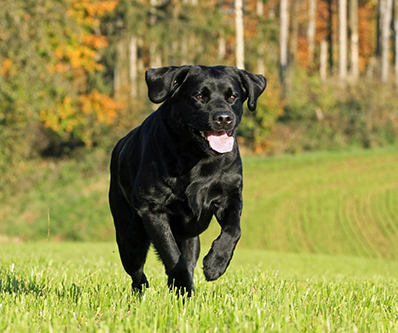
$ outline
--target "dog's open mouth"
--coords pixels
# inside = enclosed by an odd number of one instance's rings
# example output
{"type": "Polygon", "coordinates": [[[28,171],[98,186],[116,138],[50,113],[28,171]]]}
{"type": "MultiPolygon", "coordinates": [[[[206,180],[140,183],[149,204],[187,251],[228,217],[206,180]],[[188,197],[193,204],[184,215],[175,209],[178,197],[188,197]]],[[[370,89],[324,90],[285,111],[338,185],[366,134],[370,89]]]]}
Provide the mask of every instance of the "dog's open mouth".
{"type": "Polygon", "coordinates": [[[234,144],[233,131],[199,131],[190,126],[189,126],[193,135],[194,133],[196,137],[200,136],[199,137],[206,141],[206,142],[211,149],[219,153],[226,153],[232,151],[234,144]]]}

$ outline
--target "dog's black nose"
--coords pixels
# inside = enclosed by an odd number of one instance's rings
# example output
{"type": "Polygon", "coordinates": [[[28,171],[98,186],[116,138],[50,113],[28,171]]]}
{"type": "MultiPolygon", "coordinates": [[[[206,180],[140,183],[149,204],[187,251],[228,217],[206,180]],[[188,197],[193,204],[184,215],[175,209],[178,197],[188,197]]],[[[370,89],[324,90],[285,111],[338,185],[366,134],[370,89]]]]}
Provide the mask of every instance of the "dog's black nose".
{"type": "Polygon", "coordinates": [[[213,117],[213,121],[219,126],[223,128],[225,128],[229,126],[233,123],[234,119],[234,117],[232,113],[228,112],[216,112],[213,117]]]}

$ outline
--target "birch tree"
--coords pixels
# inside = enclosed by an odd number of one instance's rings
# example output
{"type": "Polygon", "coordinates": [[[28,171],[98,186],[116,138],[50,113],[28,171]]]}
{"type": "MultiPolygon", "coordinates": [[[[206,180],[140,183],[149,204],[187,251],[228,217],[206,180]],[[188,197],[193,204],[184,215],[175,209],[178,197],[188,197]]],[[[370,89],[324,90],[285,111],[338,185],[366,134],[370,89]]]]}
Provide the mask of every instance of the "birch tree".
{"type": "Polygon", "coordinates": [[[116,99],[121,100],[123,99],[123,95],[122,91],[125,84],[125,77],[124,73],[125,73],[124,69],[126,64],[126,54],[124,34],[123,33],[120,39],[117,43],[116,48],[117,60],[114,72],[114,94],[116,99]]]}
{"type": "Polygon", "coordinates": [[[244,69],[244,36],[243,13],[243,0],[235,0],[235,17],[236,39],[236,67],[240,69],[244,69]]]}
{"type": "Polygon", "coordinates": [[[257,0],[256,3],[256,14],[259,18],[260,17],[263,15],[264,9],[264,5],[263,0],[257,0]]]}
{"type": "Polygon", "coordinates": [[[350,53],[351,57],[350,66],[350,74],[353,81],[357,80],[359,73],[359,50],[358,45],[359,41],[358,32],[358,0],[350,0],[349,16],[350,38],[350,53]]]}
{"type": "Polygon", "coordinates": [[[226,44],[225,35],[224,31],[221,31],[218,38],[218,59],[219,63],[224,63],[226,56],[226,44]]]}
{"type": "Polygon", "coordinates": [[[284,86],[287,67],[288,65],[288,44],[289,40],[288,36],[289,28],[289,0],[280,0],[280,75],[282,86],[284,86]]]}
{"type": "Polygon", "coordinates": [[[328,44],[326,40],[322,40],[320,46],[320,77],[323,82],[326,81],[327,75],[327,58],[328,44]]]}
{"type": "Polygon", "coordinates": [[[334,70],[334,60],[333,56],[334,52],[333,29],[333,15],[334,17],[333,10],[333,0],[328,0],[328,10],[327,37],[328,50],[329,58],[328,56],[329,68],[332,73],[334,70]]]}
{"type": "Polygon", "coordinates": [[[315,43],[316,23],[316,0],[309,0],[309,20],[307,34],[308,38],[308,42],[309,52],[308,57],[309,63],[312,64],[314,60],[315,43]]]}
{"type": "Polygon", "coordinates": [[[394,42],[395,48],[395,55],[394,59],[395,67],[395,78],[397,86],[398,84],[398,0],[395,0],[394,5],[394,28],[395,38],[394,42]]]}
{"type": "Polygon", "coordinates": [[[380,0],[380,13],[381,41],[380,46],[381,50],[381,82],[388,82],[389,72],[389,45],[391,33],[390,28],[392,17],[392,8],[393,0],[380,0]]]}
{"type": "Polygon", "coordinates": [[[137,96],[137,79],[138,75],[137,64],[137,37],[133,35],[130,39],[129,48],[129,59],[130,81],[130,95],[132,99],[136,98],[137,96]]]}
{"type": "Polygon", "coordinates": [[[340,79],[345,80],[347,75],[347,0],[339,0],[339,75],[340,79]]]}
{"type": "Polygon", "coordinates": [[[302,0],[295,0],[292,4],[292,13],[293,11],[291,26],[292,24],[291,31],[290,52],[290,58],[293,63],[296,61],[297,50],[298,46],[299,28],[299,22],[298,18],[299,14],[299,7],[301,3],[302,0]]]}

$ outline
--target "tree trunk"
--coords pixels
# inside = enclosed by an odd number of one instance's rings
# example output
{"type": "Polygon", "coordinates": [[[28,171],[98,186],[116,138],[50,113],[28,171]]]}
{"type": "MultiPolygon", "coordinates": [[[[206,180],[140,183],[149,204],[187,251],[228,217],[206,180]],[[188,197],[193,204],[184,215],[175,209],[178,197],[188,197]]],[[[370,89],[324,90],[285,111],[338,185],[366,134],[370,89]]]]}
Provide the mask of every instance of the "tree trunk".
{"type": "Polygon", "coordinates": [[[236,67],[240,69],[244,69],[244,36],[243,13],[243,1],[241,0],[235,0],[235,21],[236,27],[235,25],[236,31],[236,67]]]}
{"type": "Polygon", "coordinates": [[[376,43],[376,57],[379,58],[380,58],[381,52],[381,34],[382,28],[381,26],[382,18],[381,18],[383,10],[382,9],[383,0],[378,0],[377,3],[377,24],[376,43]]]}
{"type": "Polygon", "coordinates": [[[381,56],[381,78],[382,82],[387,82],[389,74],[389,49],[390,35],[391,37],[390,31],[390,27],[392,16],[392,4],[393,0],[381,0],[380,7],[381,11],[380,15],[381,25],[381,56]]]}
{"type": "Polygon", "coordinates": [[[157,11],[156,7],[157,3],[157,0],[150,0],[150,5],[151,5],[149,17],[149,24],[153,26],[154,25],[156,24],[157,20],[157,11]]]}
{"type": "Polygon", "coordinates": [[[149,48],[150,67],[153,68],[157,68],[162,66],[162,58],[160,53],[155,44],[151,44],[149,48]]]}
{"type": "MultiPolygon", "coordinates": [[[[147,89],[146,85],[143,80],[137,80],[137,82],[138,92],[139,96],[143,96],[147,94],[147,89]]],[[[140,76],[145,70],[144,60],[143,57],[138,54],[137,61],[137,69],[140,76]]],[[[144,44],[144,42],[142,39],[138,39],[137,44],[139,49],[142,49],[144,44]]]]}
{"type": "Polygon", "coordinates": [[[328,60],[329,64],[329,68],[332,73],[334,72],[334,53],[333,32],[333,0],[328,0],[328,23],[327,30],[328,32],[327,37],[327,41],[329,49],[329,56],[328,60]]]}
{"type": "Polygon", "coordinates": [[[288,33],[289,29],[289,4],[288,0],[280,0],[280,77],[282,85],[282,88],[284,91],[286,79],[286,72],[288,65],[288,45],[289,37],[288,33]]]}
{"type": "Polygon", "coordinates": [[[259,56],[257,60],[257,73],[261,74],[265,74],[265,66],[264,59],[266,51],[266,47],[264,43],[259,46],[259,56]]]}
{"type": "Polygon", "coordinates": [[[326,40],[322,40],[321,42],[320,49],[320,73],[321,81],[326,81],[327,75],[327,62],[328,43],[326,40]]]}
{"type": "Polygon", "coordinates": [[[341,80],[345,80],[347,75],[347,0],[339,0],[339,77],[341,80]]]}
{"type": "Polygon", "coordinates": [[[113,79],[114,87],[114,95],[116,99],[120,99],[121,81],[121,77],[119,61],[120,61],[119,55],[121,51],[121,43],[119,40],[116,45],[116,62],[114,72],[114,81],[113,79]]]}
{"type": "Polygon", "coordinates": [[[309,0],[309,20],[307,33],[308,43],[308,47],[309,51],[308,56],[308,60],[311,67],[314,61],[315,44],[316,26],[316,0],[309,0]]]}
{"type": "Polygon", "coordinates": [[[126,53],[126,43],[124,34],[121,34],[120,39],[116,45],[116,62],[114,76],[114,94],[116,99],[125,101],[126,95],[123,91],[128,79],[126,71],[127,56],[126,53]]]}
{"type": "Polygon", "coordinates": [[[189,49],[188,44],[189,38],[187,37],[187,33],[184,32],[182,33],[183,37],[181,41],[181,65],[185,65],[190,63],[189,58],[189,49]]]}
{"type": "Polygon", "coordinates": [[[373,56],[369,59],[367,67],[367,76],[369,79],[373,79],[374,73],[377,66],[377,60],[375,56],[373,56]]]}
{"type": "Polygon", "coordinates": [[[264,9],[263,9],[264,7],[263,0],[257,0],[256,3],[256,13],[258,17],[262,17],[263,15],[264,9]]]}
{"type": "Polygon", "coordinates": [[[134,100],[137,96],[137,44],[137,40],[136,36],[133,35],[130,39],[129,48],[129,54],[130,84],[130,97],[134,100]]]}
{"type": "Polygon", "coordinates": [[[291,46],[290,48],[291,52],[290,56],[292,63],[294,63],[296,59],[297,50],[298,44],[298,33],[299,35],[298,29],[299,31],[298,13],[299,5],[301,4],[301,0],[295,0],[292,5],[293,7],[292,25],[291,42],[291,46]]]}
{"type": "Polygon", "coordinates": [[[219,36],[218,39],[218,60],[220,64],[224,63],[225,62],[226,54],[226,44],[225,35],[224,31],[221,31],[219,36]]]}
{"type": "Polygon", "coordinates": [[[395,36],[394,45],[395,53],[394,57],[395,71],[395,77],[397,87],[398,85],[398,0],[394,1],[394,30],[395,36]]]}
{"type": "Polygon", "coordinates": [[[350,32],[350,51],[351,59],[350,74],[353,81],[357,81],[359,74],[359,52],[358,45],[359,41],[358,32],[358,0],[350,0],[349,20],[350,32]]]}

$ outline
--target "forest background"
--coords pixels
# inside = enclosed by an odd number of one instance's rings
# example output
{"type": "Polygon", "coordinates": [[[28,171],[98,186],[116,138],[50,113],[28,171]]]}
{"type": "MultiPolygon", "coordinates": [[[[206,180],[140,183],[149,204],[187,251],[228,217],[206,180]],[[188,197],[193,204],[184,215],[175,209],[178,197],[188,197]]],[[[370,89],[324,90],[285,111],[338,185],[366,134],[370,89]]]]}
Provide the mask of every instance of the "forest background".
{"type": "Polygon", "coordinates": [[[0,191],[2,198],[14,192],[27,190],[43,176],[43,170],[65,160],[80,159],[89,153],[99,156],[101,167],[106,168],[110,151],[118,139],[140,123],[155,107],[148,101],[143,72],[150,67],[190,64],[215,65],[219,64],[235,66],[264,75],[268,80],[268,86],[255,113],[246,112],[239,131],[239,139],[245,152],[272,155],[314,150],[342,150],[354,147],[369,148],[396,144],[398,135],[398,8],[396,0],[218,0],[5,0],[1,0],[0,29],[0,191]]]}

